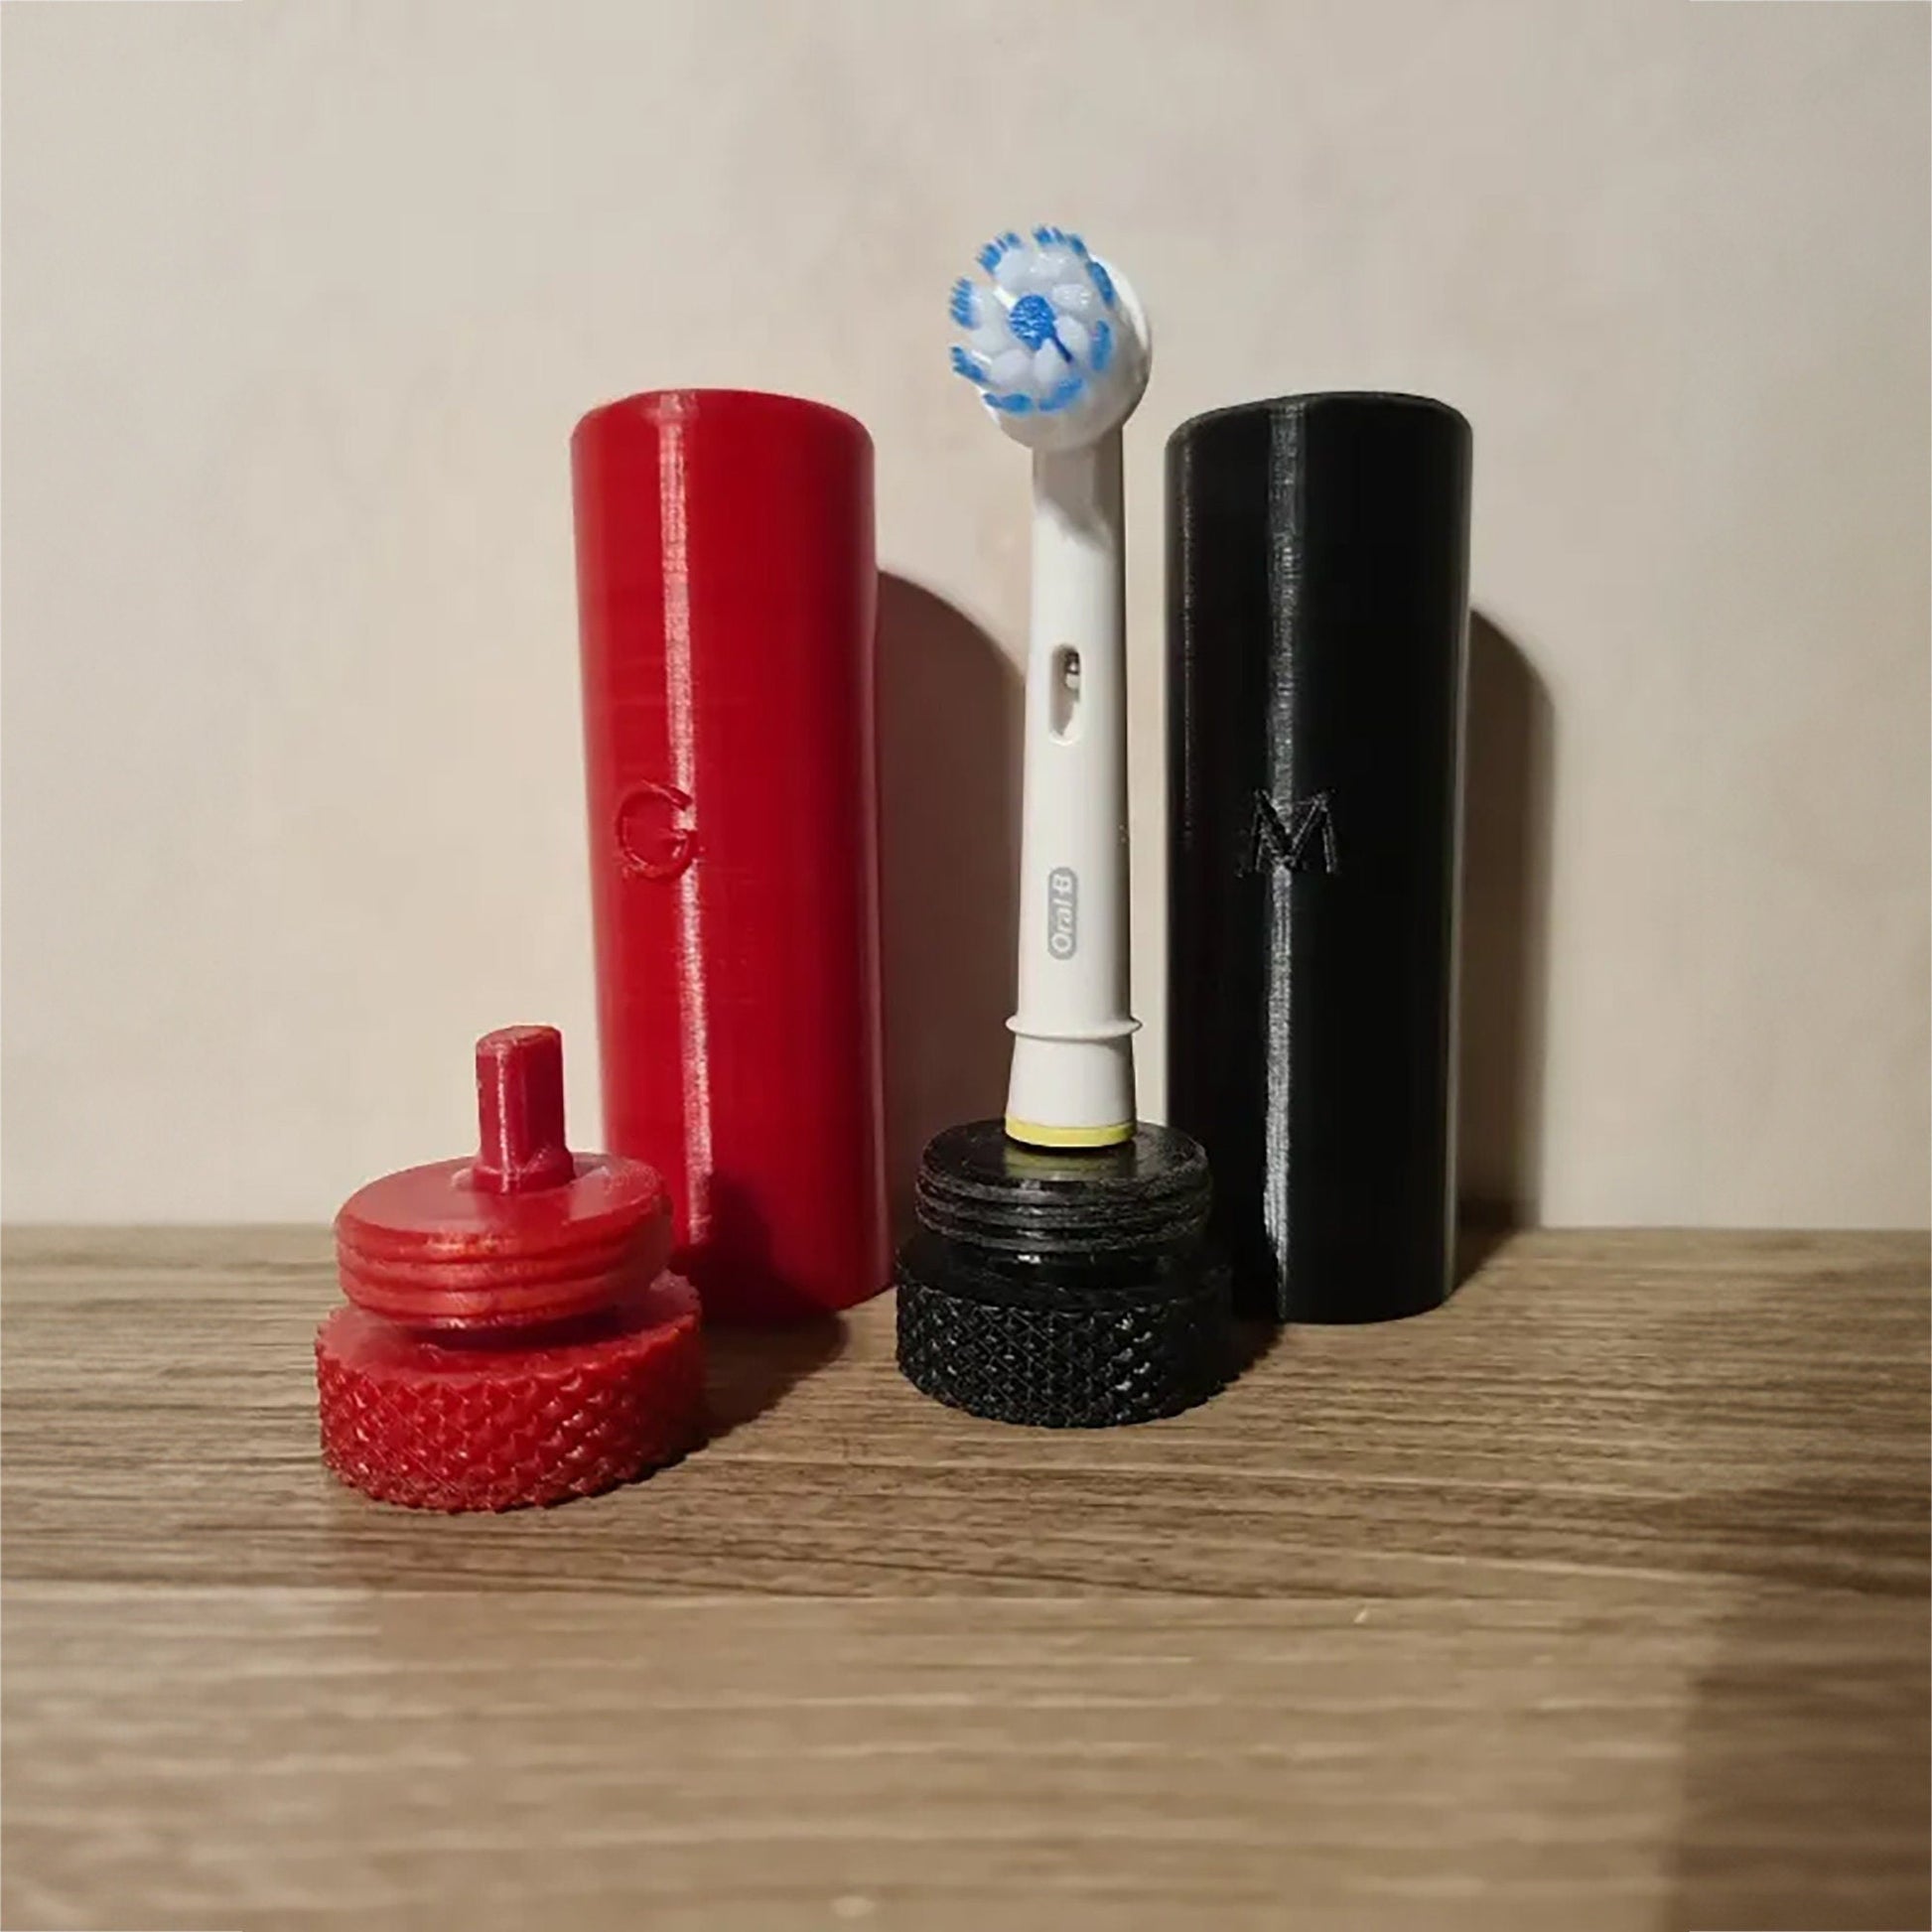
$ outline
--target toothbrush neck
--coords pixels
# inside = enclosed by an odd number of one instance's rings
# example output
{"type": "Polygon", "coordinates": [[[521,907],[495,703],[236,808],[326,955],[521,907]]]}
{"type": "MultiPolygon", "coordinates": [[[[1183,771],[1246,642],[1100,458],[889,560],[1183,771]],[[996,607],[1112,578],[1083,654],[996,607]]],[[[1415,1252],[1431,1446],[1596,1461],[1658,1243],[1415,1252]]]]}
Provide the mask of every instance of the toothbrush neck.
{"type": "Polygon", "coordinates": [[[1036,452],[1034,459],[1033,581],[1030,667],[1060,646],[1077,648],[1093,667],[1121,662],[1124,648],[1121,438],[1117,430],[1088,446],[1064,452],[1036,452]]]}
{"type": "Polygon", "coordinates": [[[1036,520],[1049,520],[1070,534],[1096,540],[1118,549],[1122,510],[1122,443],[1120,430],[1111,430],[1095,443],[1067,451],[1034,453],[1033,483],[1036,520]]]}

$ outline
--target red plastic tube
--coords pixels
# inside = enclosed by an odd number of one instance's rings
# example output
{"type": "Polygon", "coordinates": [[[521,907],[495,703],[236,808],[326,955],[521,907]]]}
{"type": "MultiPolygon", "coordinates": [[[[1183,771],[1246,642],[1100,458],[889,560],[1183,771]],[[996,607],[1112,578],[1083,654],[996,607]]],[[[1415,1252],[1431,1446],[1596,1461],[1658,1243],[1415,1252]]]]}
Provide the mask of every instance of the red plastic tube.
{"type": "Polygon", "coordinates": [[[773,1322],[850,1305],[883,1287],[890,1267],[883,1173],[873,652],[876,597],[870,437],[855,419],[811,401],[746,392],[697,390],[640,394],[590,412],[572,440],[603,1097],[607,1145],[659,1170],[673,1194],[679,1268],[697,1284],[708,1317],[773,1322]]]}

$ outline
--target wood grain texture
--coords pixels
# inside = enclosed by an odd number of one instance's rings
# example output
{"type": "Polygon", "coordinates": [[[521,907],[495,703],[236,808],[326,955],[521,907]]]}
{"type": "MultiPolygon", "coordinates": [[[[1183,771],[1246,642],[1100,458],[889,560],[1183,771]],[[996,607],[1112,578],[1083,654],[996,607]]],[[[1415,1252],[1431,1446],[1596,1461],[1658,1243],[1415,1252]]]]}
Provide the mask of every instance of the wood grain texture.
{"type": "Polygon", "coordinates": [[[1928,1249],[1924,1235],[1531,1234],[1506,1241],[1440,1313],[1380,1328],[1290,1331],[1207,1409],[1136,1431],[1062,1437],[987,1426],[925,1403],[893,1372],[889,1304],[786,1337],[714,1336],[715,1442],[643,1485],[551,1512],[449,1521],[380,1508],[337,1488],[317,1461],[308,1337],[336,1293],[320,1231],[16,1233],[4,1247],[4,1921],[7,1926],[709,1927],[1920,1927],[1928,1922],[1928,1249]]]}

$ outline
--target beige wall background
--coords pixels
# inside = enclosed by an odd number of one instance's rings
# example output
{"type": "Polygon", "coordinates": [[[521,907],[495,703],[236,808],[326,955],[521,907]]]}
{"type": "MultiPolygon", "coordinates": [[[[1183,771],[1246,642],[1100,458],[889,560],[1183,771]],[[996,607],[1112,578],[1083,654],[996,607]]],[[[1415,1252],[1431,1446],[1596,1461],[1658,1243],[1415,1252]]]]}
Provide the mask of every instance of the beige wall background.
{"type": "Polygon", "coordinates": [[[1928,17],[1921,6],[1288,0],[697,3],[237,3],[4,8],[4,1209],[16,1219],[318,1219],[369,1174],[467,1144],[470,1038],[492,1024],[549,1017],[567,1030],[579,1140],[594,1140],[595,1090],[566,438],[585,407],[637,387],[728,382],[818,395],[860,414],[878,438],[886,648],[888,920],[894,1148],[1000,1093],[1006,804],[1000,748],[1025,621],[1025,466],[945,371],[944,290],[985,231],[1042,218],[1079,225],[1134,275],[1160,338],[1155,380],[1129,434],[1138,990],[1147,1111],[1161,1103],[1161,445],[1186,414],[1254,394],[1330,385],[1420,388],[1468,414],[1477,448],[1466,1183],[1558,1222],[1924,1223],[1928,1180],[1928,17]]]}

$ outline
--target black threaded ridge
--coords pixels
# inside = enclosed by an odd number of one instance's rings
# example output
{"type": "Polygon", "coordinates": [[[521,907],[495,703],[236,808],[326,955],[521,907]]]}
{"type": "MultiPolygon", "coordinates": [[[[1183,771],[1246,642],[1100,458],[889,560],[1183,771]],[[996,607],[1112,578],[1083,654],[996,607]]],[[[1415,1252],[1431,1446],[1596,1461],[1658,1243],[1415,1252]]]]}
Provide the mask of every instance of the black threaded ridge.
{"type": "Polygon", "coordinates": [[[1212,1186],[1204,1154],[1190,1138],[1163,1127],[1141,1124],[1132,1139],[1118,1147],[1087,1152],[1028,1150],[1007,1140],[998,1122],[977,1122],[946,1130],[923,1150],[914,1195],[919,1222],[930,1232],[992,1255],[1096,1258],[1186,1243],[1206,1227],[1212,1186]]]}

